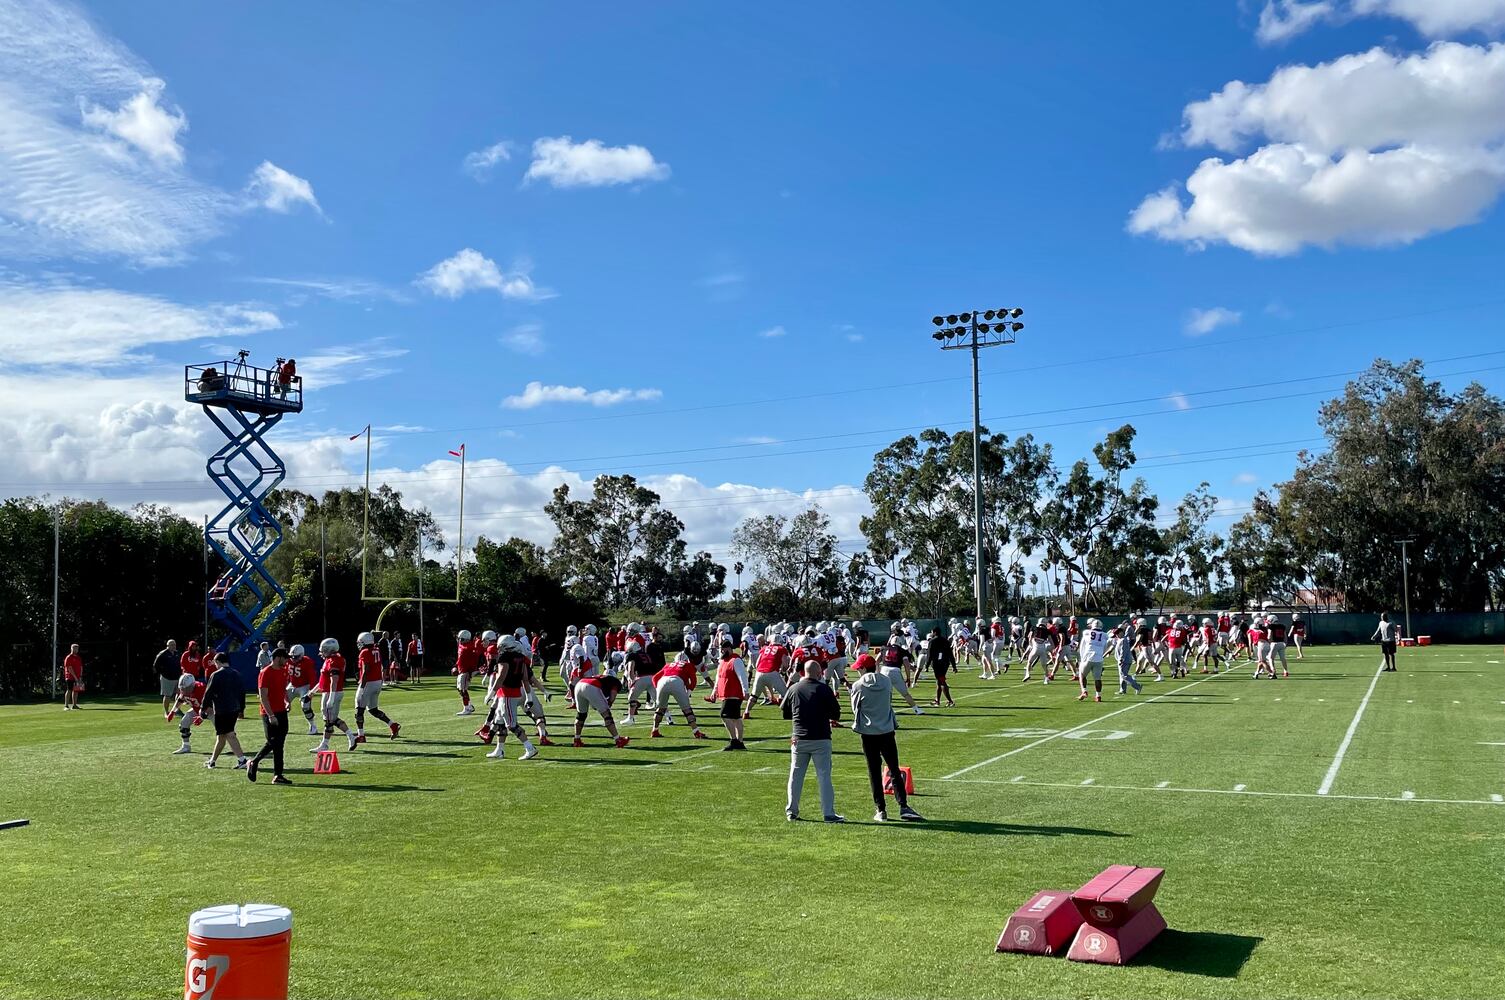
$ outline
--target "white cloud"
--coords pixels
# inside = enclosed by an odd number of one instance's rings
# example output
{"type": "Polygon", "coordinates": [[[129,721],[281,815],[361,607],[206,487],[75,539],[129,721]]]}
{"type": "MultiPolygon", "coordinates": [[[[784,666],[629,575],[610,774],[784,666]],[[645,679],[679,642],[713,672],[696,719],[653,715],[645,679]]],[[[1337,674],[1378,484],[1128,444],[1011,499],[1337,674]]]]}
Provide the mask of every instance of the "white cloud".
{"type": "Polygon", "coordinates": [[[1184,326],[1185,333],[1195,336],[1205,335],[1223,326],[1239,323],[1243,315],[1239,312],[1219,306],[1206,309],[1196,308],[1189,310],[1184,326]]]}
{"type": "Polygon", "coordinates": [[[533,356],[542,355],[547,349],[542,335],[543,327],[539,324],[522,324],[513,328],[501,338],[504,345],[518,353],[533,356]]]}
{"type": "Polygon", "coordinates": [[[1178,391],[1170,394],[1166,397],[1167,401],[1171,403],[1174,408],[1182,411],[1191,409],[1192,405],[1186,395],[1178,391]]]}
{"type": "Polygon", "coordinates": [[[780,443],[779,439],[774,437],[761,435],[753,435],[736,439],[736,443],[748,445],[763,446],[773,445],[780,443]]]}
{"type": "Polygon", "coordinates": [[[159,297],[111,290],[62,286],[0,285],[0,367],[81,365],[116,366],[148,359],[141,349],[150,345],[217,337],[242,337],[282,327],[277,314],[251,304],[219,304],[197,307],[184,306],[159,297]]]}
{"type": "Polygon", "coordinates": [[[286,214],[299,205],[306,205],[322,216],[322,210],[308,181],[283,169],[268,161],[263,161],[252,174],[247,186],[247,194],[257,204],[272,211],[286,214]]]}
{"type": "Polygon", "coordinates": [[[559,188],[587,186],[591,187],[663,180],[670,175],[670,166],[656,160],[645,147],[637,145],[609,147],[594,139],[575,144],[569,136],[536,139],[533,145],[533,159],[525,176],[526,180],[544,180],[559,188]]]}
{"type": "Polygon", "coordinates": [[[1505,45],[1473,46],[1437,42],[1424,53],[1401,57],[1376,49],[1314,66],[1285,66],[1265,84],[1230,83],[1215,95],[1186,107],[1181,141],[1188,145],[1209,145],[1229,154],[1250,143],[1264,143],[1244,158],[1205,158],[1184,184],[1189,203],[1175,184],[1145,198],[1129,217],[1128,231],[1193,244],[1225,243],[1261,254],[1288,254],[1306,246],[1402,244],[1478,220],[1505,190],[1505,100],[1505,45]]]}
{"type": "Polygon", "coordinates": [[[1240,485],[1250,485],[1258,482],[1260,477],[1251,472],[1241,472],[1234,479],[1235,484],[1240,485]]]}
{"type": "Polygon", "coordinates": [[[303,377],[305,388],[311,390],[358,381],[365,381],[397,373],[399,369],[389,363],[408,354],[408,349],[393,346],[381,339],[359,344],[328,346],[296,357],[299,374],[303,377]]]}
{"type": "Polygon", "coordinates": [[[547,385],[537,381],[529,381],[522,394],[506,397],[501,405],[513,409],[530,409],[549,403],[585,404],[597,407],[604,407],[630,402],[658,400],[662,397],[662,391],[656,388],[640,389],[623,388],[607,390],[588,390],[581,386],[547,385]]]}
{"type": "Polygon", "coordinates": [[[403,303],[411,301],[410,296],[402,290],[388,287],[376,282],[361,278],[347,277],[319,278],[303,278],[250,277],[243,280],[255,283],[307,291],[335,301],[363,301],[380,299],[403,303]]]}
{"type": "Polygon", "coordinates": [[[496,164],[511,160],[512,143],[502,140],[486,148],[469,153],[464,159],[461,167],[476,180],[484,180],[489,177],[496,164]]]}
{"type": "Polygon", "coordinates": [[[119,43],[100,34],[86,17],[70,6],[17,2],[0,4],[0,255],[30,259],[56,257],[119,257],[139,264],[158,265],[180,261],[189,247],[218,233],[220,218],[233,207],[232,198],[183,174],[177,136],[186,126],[186,117],[160,108],[161,80],[119,43]]]}
{"type": "Polygon", "coordinates": [[[1432,37],[1443,37],[1475,30],[1493,34],[1505,30],[1505,0],[1268,0],[1261,12],[1256,34],[1260,41],[1267,43],[1280,42],[1303,32],[1319,23],[1341,23],[1356,17],[1373,16],[1390,17],[1407,21],[1423,34],[1432,37]]]}
{"type": "Polygon", "coordinates": [[[786,330],[781,324],[776,326],[762,330],[758,335],[759,337],[772,339],[773,338],[780,338],[788,335],[786,330]]]}
{"type": "Polygon", "coordinates": [[[417,283],[434,294],[445,298],[454,299],[473,291],[492,290],[506,298],[535,301],[554,297],[552,290],[536,287],[524,265],[511,273],[504,273],[495,262],[472,248],[465,248],[449,258],[435,265],[417,279],[417,283]]]}
{"type": "Polygon", "coordinates": [[[1436,149],[1481,148],[1505,138],[1505,44],[1493,43],[1487,47],[1440,41],[1423,52],[1401,56],[1376,48],[1313,66],[1295,65],[1279,68],[1266,83],[1230,82],[1219,92],[1185,107],[1181,142],[1190,147],[1206,145],[1228,154],[1253,141],[1294,144],[1315,153],[1334,154],[1356,149],[1373,150],[1406,144],[1436,149]]]}
{"type": "Polygon", "coordinates": [[[82,119],[84,124],[114,135],[140,150],[158,164],[176,166],[183,163],[184,151],[177,139],[178,133],[187,128],[187,118],[179,109],[167,110],[158,103],[166,84],[159,77],[143,80],[143,89],[112,111],[87,101],[81,102],[82,119]]]}

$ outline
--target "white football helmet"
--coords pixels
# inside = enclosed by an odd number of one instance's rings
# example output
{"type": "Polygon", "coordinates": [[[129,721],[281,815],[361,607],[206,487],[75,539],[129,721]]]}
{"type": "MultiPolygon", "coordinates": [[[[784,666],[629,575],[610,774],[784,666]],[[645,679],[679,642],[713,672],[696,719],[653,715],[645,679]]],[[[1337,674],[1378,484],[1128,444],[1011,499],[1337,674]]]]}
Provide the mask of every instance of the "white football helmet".
{"type": "Polygon", "coordinates": [[[289,657],[294,660],[302,658],[305,654],[305,648],[300,644],[294,644],[289,650],[289,657]]]}
{"type": "MultiPolygon", "coordinates": [[[[357,641],[358,647],[363,648],[374,646],[376,641],[374,634],[369,631],[364,631],[359,634],[357,641]]],[[[469,633],[461,633],[467,640],[469,637],[469,633]]]]}
{"type": "MultiPolygon", "coordinates": [[[[472,634],[469,630],[463,629],[457,633],[457,639],[461,642],[470,642],[472,639],[472,634]]],[[[362,633],[363,637],[371,635],[369,633],[362,633]]]]}
{"type": "Polygon", "coordinates": [[[530,637],[527,631],[524,627],[519,627],[513,632],[513,637],[521,641],[525,641],[530,637]]]}
{"type": "Polygon", "coordinates": [[[597,630],[595,624],[589,624],[585,626],[585,633],[588,635],[593,635],[593,636],[597,634],[597,630]]]}
{"type": "Polygon", "coordinates": [[[482,640],[486,643],[495,643],[498,639],[498,634],[495,630],[487,629],[482,632],[482,640]]]}
{"type": "Polygon", "coordinates": [[[575,625],[569,625],[566,629],[566,635],[573,635],[577,634],[578,630],[575,625]]]}
{"type": "Polygon", "coordinates": [[[637,622],[630,622],[627,626],[627,631],[628,635],[641,635],[643,632],[643,627],[641,623],[637,622]]]}
{"type": "Polygon", "coordinates": [[[1157,624],[1168,624],[1167,617],[1162,615],[1157,618],[1157,624]]]}
{"type": "Polygon", "coordinates": [[[321,656],[327,657],[339,651],[339,642],[333,637],[323,639],[319,646],[319,652],[321,656]]]}

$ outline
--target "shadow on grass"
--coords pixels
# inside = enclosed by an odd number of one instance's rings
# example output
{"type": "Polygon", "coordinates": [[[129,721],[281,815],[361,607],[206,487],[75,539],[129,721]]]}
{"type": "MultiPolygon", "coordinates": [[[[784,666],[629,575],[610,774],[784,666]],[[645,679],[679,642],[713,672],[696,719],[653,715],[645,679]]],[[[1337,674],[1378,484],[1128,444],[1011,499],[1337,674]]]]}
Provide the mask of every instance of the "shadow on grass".
{"type": "MultiPolygon", "coordinates": [[[[964,820],[931,819],[920,822],[890,822],[882,826],[908,830],[956,833],[985,836],[1040,836],[1053,837],[1072,836],[1118,838],[1127,838],[1129,834],[1090,828],[1020,824],[975,820],[964,820]]],[[[881,824],[865,824],[877,826],[881,824]]]]}
{"type": "Polygon", "coordinates": [[[373,792],[424,792],[429,793],[446,791],[442,788],[432,788],[403,784],[367,784],[349,783],[338,781],[338,776],[332,776],[326,781],[313,781],[311,776],[295,783],[290,787],[323,790],[343,790],[373,792]]]}
{"type": "Polygon", "coordinates": [[[462,747],[475,747],[484,745],[475,739],[469,740],[429,740],[413,739],[406,736],[402,736],[399,743],[393,745],[445,746],[462,747]]]}
{"type": "Polygon", "coordinates": [[[1160,968],[1171,972],[1219,978],[1235,978],[1263,938],[1210,932],[1193,932],[1169,929],[1161,934],[1148,948],[1134,959],[1132,965],[1160,968]]]}
{"type": "MultiPolygon", "coordinates": [[[[419,758],[459,758],[467,755],[454,752],[416,752],[397,749],[383,751],[369,748],[358,752],[362,756],[385,756],[419,758]]],[[[485,745],[477,743],[475,744],[455,744],[459,745],[480,747],[485,745]]]]}

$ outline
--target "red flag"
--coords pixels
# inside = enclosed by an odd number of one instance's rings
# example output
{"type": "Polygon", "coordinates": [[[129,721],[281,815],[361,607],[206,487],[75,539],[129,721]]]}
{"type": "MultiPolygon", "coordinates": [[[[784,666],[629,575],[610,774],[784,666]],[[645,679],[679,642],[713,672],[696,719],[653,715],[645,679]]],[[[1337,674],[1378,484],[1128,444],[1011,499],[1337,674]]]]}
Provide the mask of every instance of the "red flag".
{"type": "Polygon", "coordinates": [[[356,434],[350,436],[349,440],[354,441],[364,434],[368,433],[372,426],[368,424],[366,427],[356,434]]]}
{"type": "Polygon", "coordinates": [[[454,450],[449,450],[449,454],[456,457],[462,457],[465,449],[465,445],[463,443],[458,451],[454,450]]]}

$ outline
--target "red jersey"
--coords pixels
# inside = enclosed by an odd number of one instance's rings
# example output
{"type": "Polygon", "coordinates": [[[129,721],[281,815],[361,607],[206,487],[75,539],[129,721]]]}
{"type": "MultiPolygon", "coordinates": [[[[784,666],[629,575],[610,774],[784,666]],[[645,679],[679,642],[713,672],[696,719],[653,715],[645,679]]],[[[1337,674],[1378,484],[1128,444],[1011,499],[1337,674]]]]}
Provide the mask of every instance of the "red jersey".
{"type": "Polygon", "coordinates": [[[472,643],[460,642],[457,647],[456,670],[461,673],[475,673],[480,660],[480,650],[472,643]]]}
{"type": "Polygon", "coordinates": [[[345,679],[346,663],[341,653],[334,653],[325,659],[320,673],[319,684],[319,691],[326,693],[335,693],[342,692],[345,687],[345,679]]]}
{"type": "Polygon", "coordinates": [[[1248,637],[1247,642],[1252,646],[1264,641],[1265,635],[1264,630],[1257,626],[1251,626],[1248,631],[1248,637]]]}
{"type": "Polygon", "coordinates": [[[1232,624],[1231,618],[1227,615],[1223,615],[1218,618],[1217,627],[1219,632],[1226,632],[1230,631],[1232,624]]]}
{"type": "Polygon", "coordinates": [[[717,674],[714,696],[717,700],[728,699],[742,699],[746,697],[743,681],[737,670],[741,663],[739,658],[731,657],[721,661],[717,674]]]}
{"type": "Polygon", "coordinates": [[[1284,623],[1271,623],[1268,627],[1268,636],[1270,641],[1284,643],[1286,640],[1286,631],[1287,627],[1284,623]]]}
{"type": "Polygon", "coordinates": [[[83,667],[83,663],[81,657],[77,654],[70,652],[65,658],[63,662],[63,668],[65,679],[76,681],[82,679],[83,667]]]}
{"type": "Polygon", "coordinates": [[[187,701],[195,708],[200,708],[203,704],[203,696],[207,685],[203,682],[195,682],[191,689],[186,692],[180,690],[179,694],[180,698],[187,701]]]}
{"type": "Polygon", "coordinates": [[[831,660],[831,655],[818,643],[812,641],[809,645],[797,648],[797,654],[802,661],[814,660],[823,666],[831,660]]]}
{"type": "Polygon", "coordinates": [[[1304,637],[1306,633],[1306,626],[1305,622],[1299,621],[1293,621],[1290,627],[1290,631],[1293,636],[1304,637]]]}
{"type": "Polygon", "coordinates": [[[1047,626],[1047,630],[1049,634],[1049,641],[1054,645],[1059,646],[1063,644],[1064,638],[1059,627],[1052,623],[1047,626]]]}
{"type": "Polygon", "coordinates": [[[363,684],[382,680],[382,665],[380,655],[374,647],[368,647],[361,650],[358,657],[357,667],[358,683],[363,684]]]}
{"type": "Polygon", "coordinates": [[[779,672],[783,669],[786,652],[783,646],[775,643],[764,647],[760,652],[755,669],[757,673],[768,673],[779,672]]]}
{"type": "Polygon", "coordinates": [[[190,674],[198,678],[202,673],[202,661],[196,650],[189,650],[184,652],[180,658],[180,668],[182,673],[190,674]]]}
{"type": "Polygon", "coordinates": [[[260,704],[260,714],[264,716],[287,711],[288,705],[286,693],[287,675],[286,668],[269,665],[261,669],[258,675],[258,688],[267,690],[267,696],[260,704]]]}
{"type": "Polygon", "coordinates": [[[313,659],[305,655],[295,660],[290,660],[287,667],[288,683],[295,688],[311,686],[317,681],[318,669],[313,659]]]}
{"type": "Polygon", "coordinates": [[[1005,634],[1004,625],[1000,622],[992,622],[990,628],[990,634],[995,639],[999,639],[1003,638],[1005,634]]]}
{"type": "Polygon", "coordinates": [[[1200,631],[1205,645],[1211,646],[1215,639],[1215,635],[1213,626],[1209,624],[1201,627],[1200,631]]]}
{"type": "Polygon", "coordinates": [[[1186,643],[1187,635],[1187,629],[1183,626],[1172,625],[1166,632],[1165,637],[1165,641],[1168,648],[1173,649],[1181,648],[1186,643]]]}
{"type": "Polygon", "coordinates": [[[410,640],[406,648],[407,657],[411,662],[418,654],[418,643],[416,639],[414,640],[410,640]]]}
{"type": "Polygon", "coordinates": [[[697,672],[695,666],[688,661],[677,661],[667,665],[655,675],[654,680],[655,686],[662,677],[678,677],[683,681],[688,689],[694,690],[697,680],[697,672]]]}

